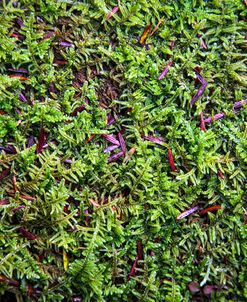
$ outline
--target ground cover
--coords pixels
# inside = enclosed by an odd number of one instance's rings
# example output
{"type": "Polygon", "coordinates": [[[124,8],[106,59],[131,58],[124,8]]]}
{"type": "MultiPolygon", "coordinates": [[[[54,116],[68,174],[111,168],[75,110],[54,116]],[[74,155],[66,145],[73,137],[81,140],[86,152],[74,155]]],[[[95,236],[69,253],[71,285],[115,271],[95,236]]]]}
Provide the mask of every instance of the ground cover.
{"type": "Polygon", "coordinates": [[[247,101],[246,50],[247,41],[246,28],[247,2],[238,0],[132,1],[76,1],[32,0],[10,1],[0,1],[0,270],[0,301],[222,301],[245,301],[247,297],[246,276],[246,241],[247,205],[246,184],[247,142],[246,105],[247,101]]]}

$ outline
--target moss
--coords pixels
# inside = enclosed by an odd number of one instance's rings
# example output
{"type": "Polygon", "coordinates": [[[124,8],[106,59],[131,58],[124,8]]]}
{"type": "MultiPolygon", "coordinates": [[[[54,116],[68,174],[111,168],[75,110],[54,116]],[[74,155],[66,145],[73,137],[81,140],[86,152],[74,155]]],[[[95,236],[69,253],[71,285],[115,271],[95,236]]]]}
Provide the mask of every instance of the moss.
{"type": "Polygon", "coordinates": [[[245,281],[246,271],[246,143],[247,139],[246,114],[246,1],[207,1],[197,0],[175,1],[80,1],[6,1],[0,3],[0,240],[0,301],[154,301],[243,301],[247,298],[245,281]],[[110,140],[116,145],[109,155],[110,140]]]}

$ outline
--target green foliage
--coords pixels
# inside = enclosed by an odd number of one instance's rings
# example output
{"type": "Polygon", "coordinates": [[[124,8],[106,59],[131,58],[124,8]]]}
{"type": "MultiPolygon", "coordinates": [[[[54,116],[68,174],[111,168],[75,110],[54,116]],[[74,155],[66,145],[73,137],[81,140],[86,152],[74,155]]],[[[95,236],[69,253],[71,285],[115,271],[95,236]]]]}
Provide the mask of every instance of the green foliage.
{"type": "Polygon", "coordinates": [[[153,302],[158,301],[245,301],[247,297],[246,276],[246,182],[247,144],[246,105],[236,112],[232,110],[234,102],[246,99],[246,6],[242,0],[206,1],[200,0],[168,1],[74,1],[32,0],[4,1],[0,3],[0,268],[0,301],[79,301],[139,301],[153,302]],[[129,154],[111,163],[106,160],[110,155],[103,150],[110,145],[101,134],[116,134],[122,132],[129,154]],[[191,99],[198,89],[194,68],[199,66],[208,86],[199,100],[190,108],[191,99]],[[218,204],[222,209],[202,216],[197,212],[180,220],[175,219],[179,214],[197,205],[203,209],[218,204]],[[207,118],[219,112],[225,112],[225,118],[208,124],[205,132],[200,129],[200,112],[207,118]],[[143,46],[138,42],[148,24],[152,23],[151,31],[162,20],[154,34],[149,33],[143,46]],[[143,252],[131,277],[130,271],[137,255],[137,241],[142,242],[143,252]],[[177,170],[172,173],[167,156],[168,147],[172,152],[177,170]],[[192,281],[200,283],[200,293],[192,294],[188,286],[192,281]],[[158,76],[172,59],[173,63],[164,79],[158,81],[158,76]],[[164,143],[160,145],[144,139],[148,135],[163,138],[164,143]],[[207,285],[216,286],[209,297],[203,291],[207,285]],[[42,140],[42,130],[46,133],[41,152],[36,152],[37,146],[42,140]],[[107,21],[108,14],[117,4],[120,9],[107,21]],[[115,119],[115,123],[107,125],[109,115],[115,119]],[[208,47],[201,48],[201,38],[208,47]],[[12,69],[26,69],[23,74],[12,69]],[[27,100],[21,102],[20,92],[27,100]],[[23,229],[31,233],[25,235],[23,229]]]}

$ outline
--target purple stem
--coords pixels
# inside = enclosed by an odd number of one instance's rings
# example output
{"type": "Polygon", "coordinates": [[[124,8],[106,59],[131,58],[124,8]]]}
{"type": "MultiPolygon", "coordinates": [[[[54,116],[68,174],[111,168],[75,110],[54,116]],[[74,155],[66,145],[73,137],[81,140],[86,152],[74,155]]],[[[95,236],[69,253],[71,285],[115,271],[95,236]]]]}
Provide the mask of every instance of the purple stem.
{"type": "Polygon", "coordinates": [[[198,91],[196,93],[193,97],[190,103],[191,106],[193,106],[197,100],[201,97],[206,88],[208,84],[208,82],[198,73],[197,72],[197,77],[198,79],[202,84],[198,91]]]}
{"type": "Polygon", "coordinates": [[[118,133],[118,137],[120,144],[121,148],[124,153],[124,156],[127,150],[125,141],[121,133],[121,132],[118,133]]]}
{"type": "Polygon", "coordinates": [[[34,234],[25,229],[26,228],[21,227],[20,229],[19,227],[19,231],[23,237],[27,238],[29,240],[36,240],[37,238],[34,234]]]}
{"type": "Polygon", "coordinates": [[[69,42],[63,42],[65,41],[61,42],[60,41],[59,45],[65,47],[72,47],[73,45],[73,44],[69,42]]]}
{"type": "Polygon", "coordinates": [[[247,98],[246,100],[238,101],[240,102],[235,102],[233,108],[235,110],[240,109],[245,103],[247,106],[247,98]]]}
{"type": "Polygon", "coordinates": [[[172,61],[168,63],[158,78],[158,80],[160,80],[164,78],[168,72],[170,67],[173,63],[172,61]]]}
{"type": "Polygon", "coordinates": [[[108,120],[107,123],[108,126],[114,124],[115,123],[115,119],[113,118],[112,118],[108,120]]]}
{"type": "Polygon", "coordinates": [[[84,212],[84,216],[86,218],[84,218],[86,226],[87,225],[89,225],[90,221],[89,212],[87,208],[84,212]]]}
{"type": "Polygon", "coordinates": [[[71,212],[69,208],[70,208],[70,205],[68,204],[67,203],[64,207],[64,211],[66,214],[70,214],[71,212]]]}
{"type": "Polygon", "coordinates": [[[103,150],[105,151],[102,152],[106,153],[110,152],[120,147],[118,146],[120,145],[112,145],[110,146],[103,150]]]}
{"type": "Polygon", "coordinates": [[[164,145],[164,142],[162,138],[157,138],[153,136],[149,135],[145,136],[144,135],[143,139],[146,140],[153,142],[157,144],[164,145]]]}
{"type": "Polygon", "coordinates": [[[15,213],[21,210],[22,209],[23,209],[27,206],[21,205],[23,206],[19,206],[17,207],[12,209],[12,212],[15,213]]]}
{"type": "Polygon", "coordinates": [[[17,153],[15,147],[12,145],[7,145],[7,147],[1,147],[0,145],[0,152],[2,150],[9,154],[16,154],[17,153]]]}
{"type": "Polygon", "coordinates": [[[199,209],[199,206],[196,206],[180,214],[177,218],[177,220],[180,220],[190,215],[199,209]]]}
{"type": "Polygon", "coordinates": [[[19,18],[17,18],[16,22],[19,26],[21,29],[24,25],[23,21],[19,18]]]}
{"type": "Polygon", "coordinates": [[[145,47],[146,50],[150,50],[150,46],[148,44],[144,43],[143,42],[142,47],[145,47]]]}
{"type": "Polygon", "coordinates": [[[72,160],[71,159],[67,159],[63,161],[65,162],[63,163],[72,164],[72,160]]]}
{"type": "Polygon", "coordinates": [[[124,153],[122,150],[121,152],[111,155],[108,159],[108,161],[109,163],[116,160],[125,154],[124,153]]]}
{"type": "Polygon", "coordinates": [[[41,17],[37,16],[37,21],[41,23],[44,23],[44,21],[41,17]]]}
{"type": "Polygon", "coordinates": [[[176,43],[175,39],[173,42],[172,40],[170,44],[170,48],[172,51],[175,45],[175,41],[176,43]]]}
{"type": "Polygon", "coordinates": [[[208,84],[206,80],[198,73],[196,73],[197,75],[198,80],[199,80],[202,85],[208,84]]]}
{"type": "Polygon", "coordinates": [[[23,73],[28,74],[28,70],[23,68],[13,69],[15,68],[9,68],[8,70],[12,72],[19,73],[23,73]]]}
{"type": "Polygon", "coordinates": [[[188,287],[191,293],[194,294],[200,291],[200,286],[198,282],[194,281],[193,281],[189,283],[188,287]]]}
{"type": "Polygon", "coordinates": [[[27,100],[24,94],[22,93],[20,93],[18,97],[20,101],[25,103],[26,101],[27,103],[27,100]]]}
{"type": "Polygon", "coordinates": [[[9,203],[8,199],[3,199],[1,200],[0,201],[0,205],[5,205],[9,204],[9,203]]]}
{"type": "Polygon", "coordinates": [[[203,291],[204,295],[206,295],[207,296],[212,294],[215,289],[217,289],[217,286],[213,285],[206,285],[205,287],[204,285],[203,291]]]}
{"type": "Polygon", "coordinates": [[[28,138],[27,147],[28,148],[29,148],[35,144],[35,141],[33,136],[31,136],[28,138]]]}
{"type": "Polygon", "coordinates": [[[0,181],[8,175],[10,171],[10,169],[7,169],[3,170],[0,174],[0,181]]]}
{"type": "Polygon", "coordinates": [[[107,115],[107,124],[108,126],[114,124],[115,122],[115,120],[110,113],[107,115]]]}
{"type": "Polygon", "coordinates": [[[208,124],[212,122],[220,119],[226,116],[225,115],[225,114],[221,112],[222,113],[218,113],[216,114],[212,117],[210,117],[204,120],[204,123],[208,124]]]}
{"type": "Polygon", "coordinates": [[[49,86],[49,88],[48,88],[50,93],[55,93],[55,87],[54,82],[51,82],[49,86]]]}
{"type": "Polygon", "coordinates": [[[119,141],[114,137],[116,136],[105,134],[103,134],[102,137],[106,140],[112,143],[112,144],[119,145],[120,145],[119,141]]]}
{"type": "Polygon", "coordinates": [[[56,32],[49,32],[47,33],[43,36],[43,40],[49,39],[50,38],[56,34],[56,32]]]}

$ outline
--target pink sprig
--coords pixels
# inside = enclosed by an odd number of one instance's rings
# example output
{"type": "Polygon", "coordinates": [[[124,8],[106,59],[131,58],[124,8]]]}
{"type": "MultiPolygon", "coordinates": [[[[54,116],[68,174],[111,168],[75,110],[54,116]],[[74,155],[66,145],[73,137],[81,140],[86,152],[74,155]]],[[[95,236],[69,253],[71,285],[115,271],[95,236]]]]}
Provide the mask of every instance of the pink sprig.
{"type": "Polygon", "coordinates": [[[119,8],[118,6],[115,6],[108,14],[106,18],[106,21],[108,21],[114,14],[118,12],[119,8]]]}
{"type": "Polygon", "coordinates": [[[200,127],[202,131],[206,131],[205,123],[203,113],[202,111],[200,114],[200,123],[201,121],[200,127]]]}
{"type": "Polygon", "coordinates": [[[143,139],[148,141],[153,142],[160,145],[164,145],[164,142],[162,138],[157,138],[151,135],[146,135],[148,136],[144,136],[143,139]]]}
{"type": "Polygon", "coordinates": [[[190,215],[196,211],[199,210],[199,206],[196,206],[184,212],[177,216],[177,220],[180,220],[190,215]]]}

